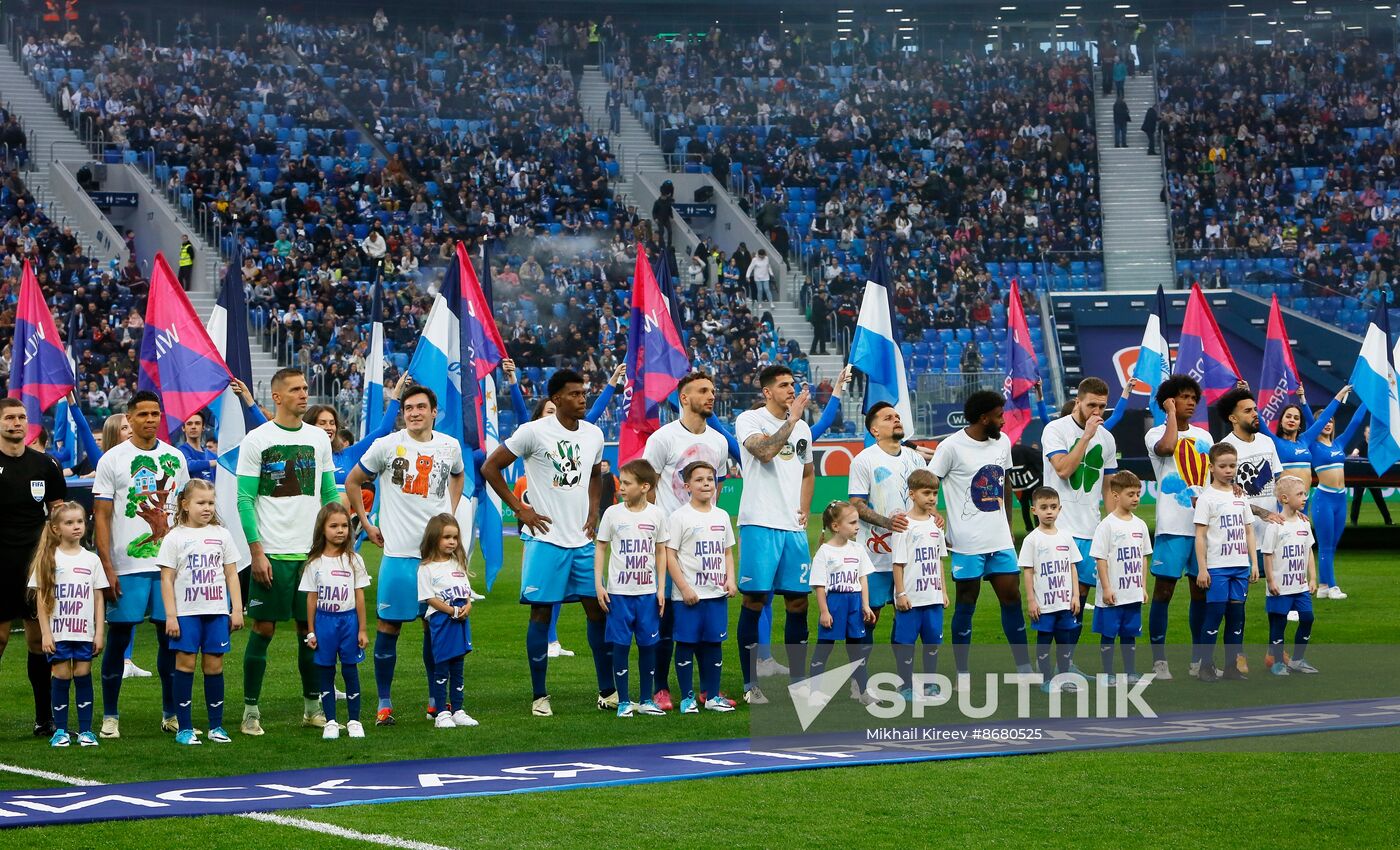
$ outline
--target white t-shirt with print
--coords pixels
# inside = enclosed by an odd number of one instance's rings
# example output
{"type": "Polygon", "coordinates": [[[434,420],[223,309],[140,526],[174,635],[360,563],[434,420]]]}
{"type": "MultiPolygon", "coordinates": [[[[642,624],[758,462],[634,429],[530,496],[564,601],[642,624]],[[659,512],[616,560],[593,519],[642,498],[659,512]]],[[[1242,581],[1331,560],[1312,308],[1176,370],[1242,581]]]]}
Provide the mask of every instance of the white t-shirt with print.
{"type": "Polygon", "coordinates": [[[677,419],[662,426],[647,438],[642,458],[650,464],[659,476],[655,502],[667,516],[690,500],[680,473],[689,464],[696,461],[706,461],[716,468],[718,478],[723,478],[728,465],[728,442],[722,434],[707,425],[704,432],[698,435],[691,432],[677,419]]]}
{"type": "Polygon", "coordinates": [[[162,542],[157,562],[160,567],[174,571],[175,616],[187,616],[228,614],[231,608],[224,566],[231,564],[237,569],[239,554],[231,533],[221,525],[210,524],[199,528],[181,525],[172,529],[162,542]]]}
{"type": "Polygon", "coordinates": [[[779,530],[802,530],[798,522],[804,466],[812,461],[812,438],[809,426],[802,420],[796,422],[785,445],[771,461],[761,462],[749,452],[745,444],[753,436],[765,437],[775,433],[784,426],[786,419],[774,417],[765,407],[740,413],[735,422],[735,436],[741,447],[741,466],[744,480],[738,519],[740,526],[752,525],[779,530]]]}
{"type": "Polygon", "coordinates": [[[661,508],[649,504],[640,511],[632,511],[624,503],[611,505],[605,512],[600,521],[596,536],[596,542],[610,544],[605,589],[612,595],[637,595],[656,594],[660,557],[668,537],[668,524],[661,508]]]}
{"type": "MultiPolygon", "coordinates": [[[[669,517],[667,548],[676,551],[681,574],[690,584],[700,599],[723,597],[727,595],[726,584],[728,575],[726,557],[737,541],[729,515],[716,505],[705,511],[699,511],[687,502],[669,517]]],[[[673,585],[671,598],[676,601],[682,600],[679,585],[673,585]]]]}
{"type": "MultiPolygon", "coordinates": [[[[909,510],[910,505],[907,481],[911,472],[926,468],[926,464],[916,451],[903,445],[896,455],[891,455],[878,445],[871,445],[862,450],[851,462],[848,483],[848,491],[851,497],[862,496],[874,512],[887,517],[909,510]]],[[[875,572],[891,572],[893,567],[892,546],[894,532],[860,521],[857,539],[869,558],[875,572]]]]}
{"type": "Polygon", "coordinates": [[[1212,487],[1207,487],[1198,498],[1194,515],[1194,524],[1207,526],[1207,540],[1206,563],[1199,566],[1209,569],[1217,569],[1250,566],[1253,555],[1247,548],[1246,529],[1250,528],[1252,520],[1246,499],[1212,487]]]}
{"type": "Polygon", "coordinates": [[[589,511],[589,487],[594,468],[602,459],[604,440],[602,430],[590,423],[580,419],[575,430],[568,430],[552,415],[522,425],[504,442],[504,446],[523,461],[530,507],[552,520],[548,531],[532,538],[565,548],[578,548],[592,543],[584,531],[589,511]]]}
{"type": "Polygon", "coordinates": [[[453,513],[449,479],[465,472],[461,444],[449,435],[433,431],[427,441],[416,441],[407,430],[401,430],[375,440],[359,461],[361,467],[378,480],[379,527],[384,537],[384,554],[390,557],[415,558],[419,556],[424,529],[435,515],[453,513]]]}
{"type": "Polygon", "coordinates": [[[828,542],[821,545],[812,558],[809,583],[813,588],[825,587],[828,593],[860,592],[860,578],[874,572],[870,561],[861,545],[853,540],[839,547],[828,542]]]}
{"type": "Polygon", "coordinates": [[[240,445],[237,472],[239,478],[257,478],[258,486],[255,507],[257,530],[263,550],[269,556],[303,557],[310,550],[315,522],[323,501],[322,487],[324,476],[334,470],[330,440],[322,429],[304,423],[293,431],[270,420],[247,434],[240,445]]]}
{"type": "Polygon", "coordinates": [[[184,454],[170,444],[157,440],[153,449],[144,450],[128,439],[102,455],[98,462],[93,487],[93,498],[112,502],[111,561],[117,575],[158,572],[156,558],[160,550],[160,541],[151,539],[153,527],[141,514],[154,506],[167,514],[167,527],[173,524],[173,514],[178,493],[190,479],[184,454]],[[156,505],[157,493],[166,493],[163,503],[156,505]]]}
{"type": "Polygon", "coordinates": [[[424,563],[420,565],[418,573],[418,596],[420,603],[436,598],[450,605],[470,600],[472,596],[470,578],[460,564],[454,561],[424,563]]]}
{"type": "Polygon", "coordinates": [[[1273,555],[1271,572],[1280,595],[1293,595],[1309,592],[1308,565],[1315,539],[1310,524],[1301,518],[1295,518],[1280,524],[1268,524],[1262,548],[1263,553],[1273,555]]]}
{"type": "Polygon", "coordinates": [[[943,560],[948,553],[944,534],[933,517],[921,520],[910,520],[909,528],[905,532],[895,533],[892,556],[893,563],[904,564],[904,585],[901,589],[907,596],[911,607],[948,604],[943,571],[943,560]]]}
{"type": "Polygon", "coordinates": [[[1045,467],[1044,482],[1059,494],[1062,508],[1056,525],[1078,539],[1091,540],[1100,519],[1104,478],[1117,470],[1117,451],[1115,438],[1107,428],[1101,427],[1096,430],[1079,468],[1067,480],[1057,474],[1051,461],[1052,456],[1073,451],[1077,443],[1083,439],[1084,429],[1071,414],[1059,418],[1045,426],[1041,440],[1045,467]]]}
{"type": "Polygon", "coordinates": [[[1041,615],[1072,609],[1074,587],[1077,582],[1077,564],[1080,558],[1074,536],[1060,527],[1050,534],[1037,526],[1023,540],[1019,554],[1018,567],[1032,570],[1032,587],[1041,615]]]}
{"type": "Polygon", "coordinates": [[[297,590],[308,593],[317,593],[317,611],[336,612],[356,611],[356,589],[368,587],[371,581],[363,560],[355,552],[339,556],[322,555],[306,563],[297,590]]]}
{"type": "Polygon", "coordinates": [[[1115,606],[1143,602],[1145,598],[1145,572],[1152,549],[1152,541],[1146,524],[1135,515],[1125,520],[1110,513],[1100,522],[1092,538],[1090,558],[1105,560],[1108,584],[1113,593],[1115,606]]]}
{"type": "Polygon", "coordinates": [[[976,441],[964,430],[960,430],[938,444],[928,468],[939,480],[947,508],[948,540],[951,551],[958,554],[982,554],[1012,549],[1013,543],[1006,507],[1006,472],[1012,465],[1010,440],[1003,432],[998,439],[976,441]]]}
{"type": "MultiPolygon", "coordinates": [[[[50,619],[50,629],[55,642],[69,641],[92,643],[95,639],[95,606],[99,591],[110,586],[101,562],[95,553],[85,550],[69,555],[60,549],[55,551],[54,607],[50,619]]],[[[31,574],[27,587],[37,588],[36,577],[31,574]]]]}

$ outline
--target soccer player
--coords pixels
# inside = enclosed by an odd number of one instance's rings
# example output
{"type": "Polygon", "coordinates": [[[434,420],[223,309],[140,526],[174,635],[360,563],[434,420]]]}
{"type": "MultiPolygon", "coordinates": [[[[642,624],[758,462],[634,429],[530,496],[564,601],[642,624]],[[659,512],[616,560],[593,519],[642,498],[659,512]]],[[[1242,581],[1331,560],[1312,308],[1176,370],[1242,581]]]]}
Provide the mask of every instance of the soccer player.
{"type": "Polygon", "coordinates": [[[791,369],[776,364],[763,369],[758,377],[765,405],[739,414],[735,424],[736,437],[741,445],[741,464],[745,485],[741,495],[739,515],[740,559],[738,588],[744,595],[738,626],[741,664],[746,702],[760,705],[767,699],[754,686],[752,654],[758,642],[760,614],[770,593],[784,595],[786,612],[784,643],[788,646],[790,674],[799,681],[805,672],[810,561],[806,528],[815,481],[810,427],[801,419],[810,398],[807,391],[797,394],[791,369]]]}
{"type": "Polygon", "coordinates": [[[252,577],[248,602],[248,615],[253,621],[244,656],[244,711],[241,732],[247,735],[262,735],[259,701],[267,666],[267,651],[279,621],[295,620],[298,639],[298,665],[304,699],[303,726],[323,728],[327,722],[319,700],[319,677],[312,650],[306,643],[308,609],[305,594],[298,590],[301,571],[312,542],[320,506],[338,500],[332,461],[332,446],[324,431],[302,421],[308,405],[308,386],[304,375],[296,368],[283,368],[273,375],[270,386],[276,416],[247,434],[241,444],[237,468],[239,517],[250,548],[252,577]]]}
{"type": "Polygon", "coordinates": [[[47,738],[53,735],[50,665],[42,646],[41,627],[27,591],[28,569],[51,512],[67,501],[67,485],[61,469],[54,459],[26,445],[28,418],[22,402],[18,399],[0,398],[0,539],[6,541],[7,555],[0,567],[0,658],[4,655],[14,620],[23,619],[27,656],[27,673],[33,695],[34,713],[33,736],[47,738]]]}
{"type": "MultiPolygon", "coordinates": [[[[726,470],[731,448],[725,435],[706,422],[713,414],[715,396],[714,379],[702,372],[693,372],[683,377],[677,386],[680,414],[678,418],[663,425],[647,438],[642,458],[657,472],[658,482],[650,496],[664,516],[669,516],[690,499],[680,472],[690,463],[702,459],[717,470],[726,470]]],[[[656,655],[657,689],[653,699],[662,710],[670,710],[674,705],[668,688],[673,642],[674,608],[669,605],[662,616],[656,655]]],[[[760,673],[765,672],[760,661],[760,673]]]]}
{"type": "Polygon", "coordinates": [[[1288,476],[1280,480],[1276,490],[1283,509],[1284,523],[1268,525],[1263,546],[1267,592],[1265,608],[1268,617],[1270,650],[1265,662],[1273,675],[1284,676],[1293,671],[1312,674],[1319,671],[1304,659],[1314,621],[1312,595],[1318,584],[1317,566],[1312,551],[1314,540],[1312,529],[1302,514],[1308,499],[1308,485],[1299,478],[1288,476]],[[1286,661],[1283,650],[1287,622],[1293,616],[1298,620],[1292,660],[1286,661]]]}
{"type": "Polygon", "coordinates": [[[124,670],[124,653],[136,626],[148,618],[155,625],[158,643],[157,668],[162,690],[162,730],[173,733],[179,732],[172,687],[176,659],[165,631],[166,614],[161,593],[161,575],[157,560],[161,542],[169,530],[175,493],[190,480],[183,454],[156,436],[164,413],[159,396],[150,391],[137,391],[127,405],[127,419],[132,431],[130,439],[105,452],[99,462],[93,488],[96,550],[109,580],[107,590],[109,634],[101,670],[104,705],[100,737],[119,738],[119,702],[124,670]]]}
{"type": "Polygon", "coordinates": [[[964,415],[968,425],[939,444],[928,468],[941,483],[947,508],[952,575],[956,585],[956,603],[952,623],[955,660],[959,676],[967,674],[973,616],[983,580],[989,581],[1000,602],[1001,621],[1019,673],[1030,672],[1025,625],[1021,606],[1018,558],[1014,550],[1010,525],[1010,508],[1005,476],[1011,464],[1010,439],[1002,432],[1005,398],[997,391],[976,391],[965,400],[964,415]]]}
{"type": "MultiPolygon", "coordinates": [[[[438,400],[432,390],[419,385],[403,391],[400,402],[405,428],[375,440],[347,476],[345,493],[368,539],[383,548],[377,597],[378,622],[373,654],[378,703],[376,726],[394,725],[391,691],[397,657],[397,643],[403,623],[421,619],[425,610],[419,601],[418,583],[421,539],[430,519],[440,514],[455,514],[464,486],[464,459],[460,443],[452,436],[434,431],[438,400]],[[362,488],[370,480],[378,480],[378,526],[374,525],[364,504],[362,488]]],[[[431,645],[424,620],[422,657],[426,673],[431,678],[431,645]]],[[[439,706],[429,704],[430,719],[439,706]]]]}
{"type": "Polygon", "coordinates": [[[659,715],[666,713],[654,700],[654,679],[657,644],[660,640],[661,616],[666,607],[665,588],[660,579],[668,532],[666,514],[649,500],[657,486],[657,473],[647,461],[639,459],[624,464],[620,470],[619,492],[624,502],[607,507],[602,516],[596,538],[595,563],[595,592],[601,607],[607,612],[606,639],[612,650],[614,683],[619,696],[618,716],[659,715]],[[640,675],[640,702],[631,702],[627,674],[634,635],[637,644],[640,675]]]}
{"type": "Polygon", "coordinates": [[[1118,470],[1116,441],[1103,420],[1110,389],[1102,379],[1088,376],[1079,383],[1072,413],[1056,419],[1045,427],[1041,439],[1044,461],[1055,473],[1046,476],[1046,485],[1057,492],[1061,506],[1059,525],[1073,537],[1079,553],[1077,565],[1080,599],[1087,601],[1090,590],[1097,585],[1095,561],[1089,555],[1089,548],[1100,520],[1101,509],[1111,476],[1118,470]]]}
{"type": "Polygon", "coordinates": [[[1141,631],[1141,612],[1145,586],[1145,556],[1151,554],[1151,539],[1145,523],[1134,514],[1141,497],[1141,482],[1133,472],[1124,470],[1114,474],[1109,481],[1114,509],[1098,525],[1093,537],[1090,554],[1099,573],[1099,604],[1094,611],[1094,631],[1101,636],[1100,650],[1103,669],[1112,685],[1115,681],[1113,670],[1113,645],[1116,637],[1120,645],[1126,681],[1131,685],[1138,680],[1135,664],[1135,642],[1141,631]]]}
{"type": "Polygon", "coordinates": [[[901,445],[906,433],[897,408],[886,402],[879,402],[871,407],[865,418],[867,431],[876,441],[864,449],[852,460],[848,479],[849,499],[859,516],[858,543],[871,562],[871,572],[868,578],[869,603],[876,619],[859,639],[867,644],[873,643],[873,631],[883,607],[894,600],[892,539],[894,534],[908,530],[909,492],[907,481],[912,472],[926,468],[927,464],[914,449],[901,445]]]}
{"type": "MultiPolygon", "coordinates": [[[[1074,537],[1056,524],[1061,510],[1060,495],[1052,488],[1042,486],[1029,495],[1038,524],[1023,540],[1018,562],[1023,571],[1023,581],[1031,627],[1037,634],[1037,663],[1043,678],[1041,690],[1048,694],[1057,688],[1051,683],[1056,671],[1061,674],[1070,672],[1074,649],[1081,632],[1081,607],[1080,584],[1076,579],[1079,550],[1074,537]],[[1059,643],[1056,663],[1051,665],[1052,642],[1059,643]]],[[[1058,689],[1071,692],[1079,690],[1074,682],[1066,682],[1058,689]]]]}
{"type": "MultiPolygon", "coordinates": [[[[1176,586],[1183,576],[1189,576],[1190,602],[1188,622],[1193,647],[1200,645],[1199,632],[1205,616],[1206,594],[1195,582],[1198,572],[1195,543],[1194,504],[1206,479],[1208,464],[1205,456],[1213,442],[1208,431],[1191,424],[1202,394],[1200,385],[1188,375],[1173,374],[1161,383],[1154,398],[1165,414],[1165,423],[1149,430],[1144,437],[1159,490],[1156,504],[1155,537],[1152,565],[1153,589],[1148,622],[1149,638],[1154,656],[1153,669],[1157,681],[1167,681],[1172,678],[1166,654],[1170,604],[1176,586]]],[[[1193,650],[1191,670],[1195,671],[1199,665],[1193,650]]]]}
{"type": "Polygon", "coordinates": [[[1207,592],[1206,617],[1200,632],[1201,660],[1198,677],[1201,682],[1215,682],[1218,678],[1246,679],[1247,673],[1234,661],[1220,674],[1214,666],[1213,651],[1223,621],[1226,631],[1225,644],[1236,647],[1235,659],[1239,658],[1238,647],[1242,646],[1245,621],[1245,602],[1248,584],[1258,580],[1254,555],[1256,548],[1248,502],[1234,492],[1238,451],[1233,444],[1222,442],[1212,447],[1209,455],[1211,484],[1198,498],[1193,517],[1196,527],[1196,551],[1198,563],[1203,567],[1195,582],[1207,592]]]}
{"type": "MultiPolygon", "coordinates": [[[[947,600],[947,592],[943,569],[943,559],[947,553],[945,537],[936,512],[938,497],[937,479],[926,468],[911,472],[906,482],[911,503],[906,530],[895,533],[892,545],[892,571],[895,588],[895,612],[891,638],[907,700],[913,697],[913,646],[916,640],[922,640],[924,647],[923,672],[930,676],[937,672],[938,657],[943,638],[943,621],[947,600]]],[[[930,684],[929,695],[937,695],[937,686],[930,684]]]]}
{"type": "Polygon", "coordinates": [[[534,536],[523,544],[521,603],[531,606],[526,646],[533,691],[532,715],[549,716],[553,714],[547,689],[548,629],[552,605],[562,602],[581,602],[587,621],[587,638],[594,658],[599,710],[616,710],[619,701],[612,680],[611,658],[605,643],[605,615],[594,594],[593,539],[598,520],[601,489],[600,469],[604,440],[601,429],[583,420],[587,408],[583,376],[574,370],[560,369],[550,378],[546,390],[557,412],[520,426],[483,464],[482,476],[534,536]],[[502,471],[518,458],[523,459],[530,504],[523,503],[506,483],[502,471]]]}

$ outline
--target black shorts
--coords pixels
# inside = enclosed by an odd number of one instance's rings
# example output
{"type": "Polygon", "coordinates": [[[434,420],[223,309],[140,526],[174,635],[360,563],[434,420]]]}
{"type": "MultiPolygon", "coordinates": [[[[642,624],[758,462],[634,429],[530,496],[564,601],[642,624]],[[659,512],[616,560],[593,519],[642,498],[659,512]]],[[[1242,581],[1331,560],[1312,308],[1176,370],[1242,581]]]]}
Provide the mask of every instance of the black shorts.
{"type": "MultiPolygon", "coordinates": [[[[0,568],[0,623],[9,623],[18,619],[35,619],[36,611],[29,594],[27,569],[10,566],[0,568]]],[[[24,562],[27,568],[28,558],[24,562]]]]}

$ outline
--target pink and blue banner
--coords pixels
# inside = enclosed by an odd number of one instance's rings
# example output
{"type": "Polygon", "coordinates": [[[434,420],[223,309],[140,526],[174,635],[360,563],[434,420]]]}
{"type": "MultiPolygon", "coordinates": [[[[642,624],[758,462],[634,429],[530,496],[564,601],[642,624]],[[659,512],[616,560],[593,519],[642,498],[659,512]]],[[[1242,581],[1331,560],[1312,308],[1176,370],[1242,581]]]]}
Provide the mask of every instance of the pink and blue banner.
{"type": "Polygon", "coordinates": [[[157,252],[154,261],[141,347],[138,388],[156,391],[161,396],[165,415],[160,431],[161,439],[169,439],[170,433],[178,433],[186,420],[219,398],[230,383],[230,370],[162,254],[157,252]]]}
{"type": "Polygon", "coordinates": [[[1013,444],[1017,442],[1032,419],[1032,393],[1036,384],[1040,379],[1038,363],[1020,296],[1019,281],[1012,279],[1007,297],[1007,371],[1002,390],[1006,401],[1003,429],[1013,444]]]}
{"type": "Polygon", "coordinates": [[[1188,374],[1201,384],[1203,392],[1202,403],[1198,409],[1198,417],[1204,421],[1208,406],[1239,383],[1241,374],[1199,285],[1193,285],[1189,298],[1177,353],[1175,370],[1179,373],[1188,374]]]}
{"type": "Polygon", "coordinates": [[[667,399],[691,368],[670,311],[644,249],[639,244],[633,284],[626,365],[627,382],[623,400],[624,417],[620,428],[619,463],[623,464],[641,456],[647,437],[660,428],[660,404],[667,399]]]}
{"type": "Polygon", "coordinates": [[[29,419],[26,442],[32,442],[43,429],[43,414],[75,389],[75,376],[52,315],[27,259],[23,264],[21,288],[16,320],[9,397],[21,399],[29,419]]]}
{"type": "Polygon", "coordinates": [[[1286,406],[1297,401],[1301,381],[1284,323],[1278,296],[1274,293],[1268,320],[1261,374],[1257,390],[1257,399],[1259,415],[1265,427],[1271,428],[1286,406]]]}

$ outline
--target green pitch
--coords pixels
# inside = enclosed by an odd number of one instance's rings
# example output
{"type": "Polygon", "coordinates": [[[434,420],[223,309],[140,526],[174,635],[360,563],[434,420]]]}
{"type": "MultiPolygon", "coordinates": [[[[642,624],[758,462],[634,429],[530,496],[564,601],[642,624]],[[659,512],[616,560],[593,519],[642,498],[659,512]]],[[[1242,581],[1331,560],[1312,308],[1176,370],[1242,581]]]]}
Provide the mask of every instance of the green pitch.
{"type": "MultiPolygon", "coordinates": [[[[366,833],[443,846],[550,847],[567,841],[633,847],[687,840],[767,847],[784,838],[868,846],[907,845],[911,829],[927,829],[943,840],[977,846],[1065,843],[1120,847],[1126,839],[1172,846],[1214,841],[1254,847],[1286,834],[1298,841],[1331,839],[1372,846],[1400,846],[1389,790],[1400,785],[1400,756],[1380,753],[1276,753],[1268,739],[1234,742],[1227,752],[1102,751],[761,775],[615,788],[289,812],[285,814],[366,833]],[[813,816],[841,808],[851,816],[813,816]]],[[[300,728],[301,702],[290,623],[278,628],[261,705],[265,738],[234,737],[233,745],[179,748],[161,731],[157,679],[127,679],[122,692],[122,738],[91,749],[54,750],[30,736],[30,695],[23,669],[23,638],[15,635],[0,673],[0,788],[38,788],[60,784],[5,771],[11,765],[107,782],[237,774],[334,764],[745,736],[747,712],[622,720],[596,710],[593,670],[578,606],[566,606],[560,624],[562,642],[579,655],[550,661],[554,718],[533,718],[523,644],[526,614],[517,603],[519,542],[506,538],[506,566],[492,595],[472,609],[474,652],[466,661],[466,708],[483,724],[477,729],[433,729],[421,712],[427,696],[416,625],[402,636],[395,688],[397,727],[374,728],[373,663],[361,664],[367,739],[322,741],[317,730],[300,728]]],[[[22,847],[146,847],[187,845],[193,837],[202,848],[292,845],[307,848],[369,845],[281,824],[224,817],[123,822],[18,831],[4,837],[22,847]]],[[[1315,641],[1331,643],[1394,643],[1400,640],[1393,554],[1344,552],[1338,559],[1339,582],[1352,595],[1346,602],[1318,602],[1315,641]]],[[[1344,732],[1289,740],[1294,749],[1395,749],[1395,732],[1344,732]]],[[[235,636],[235,651],[227,657],[229,730],[236,730],[241,704],[241,656],[245,632],[235,636]]],[[[995,604],[980,605],[975,628],[981,641],[1003,641],[995,604]]],[[[137,663],[154,670],[154,628],[144,625],[137,638],[137,663]]],[[[727,647],[723,689],[733,695],[742,688],[733,645],[727,647]]],[[[1173,642],[1185,642],[1185,593],[1173,601],[1173,642]]],[[[1252,615],[1245,643],[1266,642],[1264,618],[1252,615]]],[[[202,697],[197,679],[195,722],[203,729],[202,697]]],[[[366,552],[373,573],[378,553],[366,552]]]]}

